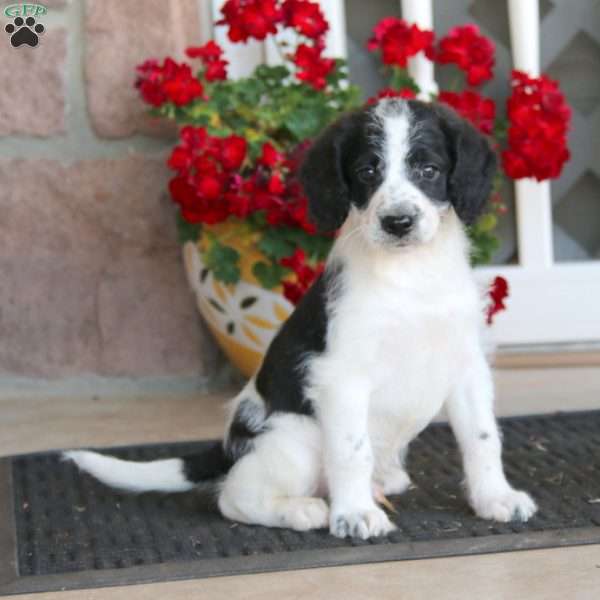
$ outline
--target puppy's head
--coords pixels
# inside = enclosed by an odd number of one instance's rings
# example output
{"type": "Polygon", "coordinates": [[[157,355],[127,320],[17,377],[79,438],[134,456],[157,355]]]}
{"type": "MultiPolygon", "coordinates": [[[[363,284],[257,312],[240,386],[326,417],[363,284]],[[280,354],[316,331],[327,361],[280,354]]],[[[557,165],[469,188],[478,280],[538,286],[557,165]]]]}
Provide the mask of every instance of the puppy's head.
{"type": "Polygon", "coordinates": [[[361,233],[370,244],[391,248],[427,243],[434,238],[445,216],[453,210],[465,224],[472,224],[481,213],[489,195],[496,166],[496,158],[484,136],[452,110],[442,105],[385,98],[377,104],[345,116],[328,128],[309,150],[301,170],[301,178],[308,198],[312,218],[322,231],[334,231],[351,215],[361,233]]]}

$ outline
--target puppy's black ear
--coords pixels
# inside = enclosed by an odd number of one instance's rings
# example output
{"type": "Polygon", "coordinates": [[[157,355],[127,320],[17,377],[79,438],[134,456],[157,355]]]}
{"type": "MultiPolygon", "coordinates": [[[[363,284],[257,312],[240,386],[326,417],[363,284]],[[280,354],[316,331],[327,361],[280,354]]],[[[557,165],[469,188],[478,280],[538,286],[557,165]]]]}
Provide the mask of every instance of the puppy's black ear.
{"type": "Polygon", "coordinates": [[[325,130],[313,143],[307,153],[300,170],[300,179],[308,199],[310,217],[321,232],[331,232],[341,227],[347,216],[350,208],[350,193],[348,183],[345,178],[343,169],[344,151],[349,139],[358,128],[360,119],[358,113],[352,113],[343,117],[325,130]]]}
{"type": "Polygon", "coordinates": [[[470,123],[461,117],[453,110],[442,105],[438,105],[437,110],[440,117],[443,130],[448,140],[450,151],[453,161],[453,167],[449,177],[448,188],[450,200],[459,218],[467,225],[473,224],[483,212],[486,203],[490,195],[497,164],[497,158],[486,137],[481,133],[470,123]]]}

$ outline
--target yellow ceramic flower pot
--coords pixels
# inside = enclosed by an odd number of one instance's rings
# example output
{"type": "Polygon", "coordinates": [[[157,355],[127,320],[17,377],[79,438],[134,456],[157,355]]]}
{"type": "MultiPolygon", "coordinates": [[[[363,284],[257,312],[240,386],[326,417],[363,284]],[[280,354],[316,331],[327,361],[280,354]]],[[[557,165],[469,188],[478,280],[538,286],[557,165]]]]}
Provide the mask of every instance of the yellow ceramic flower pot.
{"type": "Polygon", "coordinates": [[[204,241],[186,242],[183,247],[184,264],[189,283],[195,293],[198,308],[217,342],[232,363],[247,377],[253,376],[260,365],[265,352],[278,329],[295,308],[283,295],[281,286],[272,290],[264,290],[251,272],[254,265],[265,258],[256,245],[256,240],[240,225],[228,223],[207,228],[210,232],[240,253],[241,279],[236,285],[226,285],[216,280],[203,262],[200,250],[204,247],[204,241]]]}

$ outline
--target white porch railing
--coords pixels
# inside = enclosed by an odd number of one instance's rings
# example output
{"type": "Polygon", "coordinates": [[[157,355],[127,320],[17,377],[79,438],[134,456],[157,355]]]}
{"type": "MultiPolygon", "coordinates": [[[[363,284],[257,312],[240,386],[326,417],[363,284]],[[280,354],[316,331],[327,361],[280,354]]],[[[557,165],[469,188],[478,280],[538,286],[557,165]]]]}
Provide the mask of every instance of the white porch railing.
{"type": "MultiPolygon", "coordinates": [[[[529,179],[516,182],[516,216],[519,265],[481,267],[477,269],[477,277],[484,285],[500,274],[509,281],[511,293],[507,303],[508,310],[498,315],[494,326],[494,339],[501,345],[571,343],[600,342],[600,260],[577,263],[555,263],[553,255],[552,220],[552,206],[549,182],[538,182],[529,179]]],[[[539,0],[508,0],[512,51],[514,67],[535,76],[540,74],[539,0]]],[[[276,64],[280,57],[269,45],[256,42],[234,45],[227,40],[224,28],[217,28],[214,34],[218,42],[224,47],[233,77],[248,75],[256,65],[261,63],[276,64]]],[[[344,0],[318,0],[332,26],[326,37],[326,51],[329,56],[346,57],[346,29],[344,0]]],[[[433,29],[434,19],[432,0],[399,0],[404,18],[424,28],[433,29]]],[[[437,92],[432,63],[422,55],[409,60],[409,71],[426,95],[437,92]]],[[[204,23],[217,17],[224,0],[197,0],[204,23]]]]}

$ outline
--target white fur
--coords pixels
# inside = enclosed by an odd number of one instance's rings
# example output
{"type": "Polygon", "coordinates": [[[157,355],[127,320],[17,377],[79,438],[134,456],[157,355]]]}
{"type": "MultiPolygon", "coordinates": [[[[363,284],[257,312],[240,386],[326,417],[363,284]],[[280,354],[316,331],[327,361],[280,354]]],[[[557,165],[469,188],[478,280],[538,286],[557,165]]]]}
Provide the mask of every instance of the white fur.
{"type": "Polygon", "coordinates": [[[185,479],[183,472],[181,459],[176,458],[159,460],[148,462],[138,462],[126,461],[89,451],[79,450],[73,450],[63,453],[63,458],[75,462],[79,468],[89,473],[109,486],[119,489],[134,492],[156,491],[161,492],[183,492],[191,489],[196,486],[185,479]]]}
{"type": "MultiPolygon", "coordinates": [[[[493,387],[490,370],[482,349],[483,305],[469,266],[467,237],[454,211],[434,206],[408,179],[402,168],[409,148],[407,112],[391,112],[384,102],[378,117],[383,120],[387,145],[382,149],[388,166],[384,181],[363,213],[353,208],[335,243],[329,260],[343,262],[342,281],[330,304],[326,352],[306,358],[307,394],[315,407],[317,419],[286,413],[266,417],[266,432],[256,437],[253,449],[239,459],[222,482],[218,504],[224,516],[243,522],[305,530],[327,526],[334,535],[366,538],[391,532],[393,525],[374,500],[374,490],[399,494],[411,484],[402,463],[408,445],[430,422],[446,402],[450,421],[462,450],[469,501],[480,517],[506,521],[515,517],[525,520],[536,511],[535,503],[524,493],[513,490],[505,478],[501,461],[501,443],[493,412],[493,387]],[[379,229],[379,211],[411,203],[420,209],[421,221],[410,244],[394,248],[379,229]]],[[[181,465],[175,460],[132,466],[113,459],[76,451],[68,456],[109,485],[130,489],[187,490],[181,478],[181,465]]],[[[256,415],[262,418],[265,406],[252,380],[233,402],[232,413],[243,399],[259,406],[256,415]]]]}

